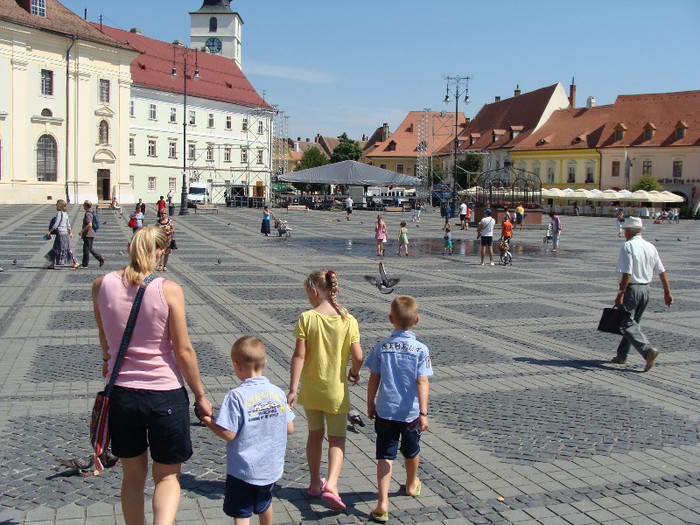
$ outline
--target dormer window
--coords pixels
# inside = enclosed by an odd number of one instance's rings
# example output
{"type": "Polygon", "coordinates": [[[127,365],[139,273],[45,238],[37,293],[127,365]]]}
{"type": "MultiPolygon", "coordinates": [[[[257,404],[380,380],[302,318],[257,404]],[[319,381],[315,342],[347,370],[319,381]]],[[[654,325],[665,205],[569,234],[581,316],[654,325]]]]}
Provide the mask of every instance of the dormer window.
{"type": "Polygon", "coordinates": [[[656,129],[655,125],[648,121],[644,128],[644,140],[646,141],[650,140],[654,137],[654,133],[656,129]]]}
{"type": "Polygon", "coordinates": [[[627,128],[622,122],[615,127],[615,141],[619,141],[623,140],[626,130],[627,132],[627,128]]]}
{"type": "Polygon", "coordinates": [[[470,136],[470,145],[473,145],[480,139],[481,135],[480,133],[471,133],[470,136]]]}
{"type": "Polygon", "coordinates": [[[686,131],[688,127],[686,123],[682,121],[680,121],[676,124],[676,128],[675,139],[678,140],[685,138],[686,131]]]}
{"type": "Polygon", "coordinates": [[[511,126],[511,140],[517,137],[522,130],[523,130],[524,126],[511,126]]]}
{"type": "Polygon", "coordinates": [[[46,5],[45,0],[31,0],[31,14],[43,17],[47,16],[46,15],[46,5]]]}
{"type": "Polygon", "coordinates": [[[389,142],[387,149],[389,151],[395,151],[396,149],[396,143],[392,140],[393,141],[389,142]]]}
{"type": "Polygon", "coordinates": [[[537,145],[540,146],[548,143],[548,141],[544,138],[542,138],[537,141],[537,145]]]}
{"type": "Polygon", "coordinates": [[[505,130],[496,129],[494,130],[493,131],[493,142],[495,142],[499,140],[505,133],[505,130]]]}

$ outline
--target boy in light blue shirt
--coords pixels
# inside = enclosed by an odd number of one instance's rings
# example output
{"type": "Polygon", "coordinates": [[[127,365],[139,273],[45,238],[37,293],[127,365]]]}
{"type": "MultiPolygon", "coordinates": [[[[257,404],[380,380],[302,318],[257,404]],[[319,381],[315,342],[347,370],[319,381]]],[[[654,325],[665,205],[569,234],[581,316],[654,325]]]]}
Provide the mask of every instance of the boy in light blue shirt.
{"type": "Polygon", "coordinates": [[[286,449],[287,435],[292,433],[294,415],[287,403],[285,393],[279,388],[271,384],[262,374],[267,361],[264,346],[261,340],[253,336],[244,336],[235,342],[231,351],[231,357],[236,375],[242,382],[238,387],[228,392],[220,408],[216,422],[206,415],[202,420],[213,432],[227,442],[227,473],[224,512],[235,519],[235,525],[247,525],[253,513],[258,514],[261,525],[272,524],[272,491],[276,481],[282,477],[286,449]]]}
{"type": "Polygon", "coordinates": [[[429,427],[428,416],[429,376],[433,375],[428,348],[417,340],[412,330],[419,320],[417,303],[413,297],[403,295],[395,298],[391,305],[389,319],[394,327],[391,337],[379,342],[369,356],[366,363],[371,372],[368,384],[368,416],[375,420],[378,493],[378,504],[372,512],[373,521],[388,522],[388,496],[393,461],[396,457],[400,439],[402,454],[405,460],[406,478],[405,492],[408,496],[420,496],[421,482],[417,477],[420,447],[420,434],[429,427]]]}

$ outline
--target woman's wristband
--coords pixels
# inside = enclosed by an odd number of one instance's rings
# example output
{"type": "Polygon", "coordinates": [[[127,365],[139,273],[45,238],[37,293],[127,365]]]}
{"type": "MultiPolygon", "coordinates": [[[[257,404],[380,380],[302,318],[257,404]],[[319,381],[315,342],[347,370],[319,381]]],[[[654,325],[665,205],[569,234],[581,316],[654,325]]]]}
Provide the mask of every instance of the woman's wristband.
{"type": "Polygon", "coordinates": [[[422,416],[427,417],[428,415],[428,413],[427,412],[423,413],[425,412],[419,412],[419,416],[422,416]]]}

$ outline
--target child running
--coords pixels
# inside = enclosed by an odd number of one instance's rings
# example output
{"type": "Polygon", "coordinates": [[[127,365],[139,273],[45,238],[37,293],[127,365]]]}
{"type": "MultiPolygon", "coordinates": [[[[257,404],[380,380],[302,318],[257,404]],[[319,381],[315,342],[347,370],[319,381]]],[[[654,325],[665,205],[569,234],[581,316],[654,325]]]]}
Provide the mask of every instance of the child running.
{"type": "Polygon", "coordinates": [[[408,257],[408,232],[406,226],[407,222],[403,221],[400,223],[400,227],[398,237],[398,242],[399,246],[398,250],[397,255],[401,256],[402,247],[404,248],[405,254],[408,257]]]}
{"type": "Polygon", "coordinates": [[[235,373],[242,383],[226,395],[220,409],[216,423],[209,415],[202,418],[203,423],[217,435],[227,442],[227,467],[226,490],[223,509],[226,514],[234,518],[236,525],[247,525],[253,513],[258,514],[260,525],[271,525],[273,516],[272,501],[272,491],[276,482],[282,476],[286,449],[287,435],[292,433],[294,414],[287,404],[284,392],[269,382],[262,374],[267,361],[265,349],[261,339],[248,335],[237,340],[232,347],[231,356],[235,373]]]}
{"type": "Polygon", "coordinates": [[[311,497],[320,497],[333,510],[344,510],[346,506],[339,495],[338,482],[345,454],[346,416],[350,409],[348,382],[353,385],[357,384],[362,363],[362,351],[357,320],[337,302],[338,276],[333,270],[316,270],[309,274],[305,282],[305,288],[309,302],[313,308],[302,313],[294,330],[297,341],[291,364],[290,389],[287,397],[288,405],[292,408],[298,394],[299,402],[304,408],[308,424],[308,436],[306,451],[311,483],[306,493],[311,497]],[[328,480],[319,477],[325,428],[328,432],[328,480]],[[346,375],[347,363],[352,356],[352,365],[346,375]]]}
{"type": "Polygon", "coordinates": [[[388,495],[393,461],[396,457],[400,439],[401,445],[400,449],[405,460],[406,479],[405,490],[406,494],[414,497],[420,495],[422,483],[417,476],[421,433],[428,429],[428,408],[429,386],[428,376],[433,375],[428,348],[417,340],[412,330],[419,320],[417,303],[413,297],[404,295],[396,297],[391,303],[389,319],[394,328],[391,337],[378,343],[369,356],[366,364],[371,373],[368,385],[368,416],[375,421],[378,495],[378,502],[371,514],[374,521],[388,522],[388,495]]]}
{"type": "Polygon", "coordinates": [[[443,254],[444,256],[448,251],[450,256],[453,254],[453,247],[452,240],[451,227],[449,223],[445,224],[444,229],[445,233],[443,237],[444,241],[443,254]]]}

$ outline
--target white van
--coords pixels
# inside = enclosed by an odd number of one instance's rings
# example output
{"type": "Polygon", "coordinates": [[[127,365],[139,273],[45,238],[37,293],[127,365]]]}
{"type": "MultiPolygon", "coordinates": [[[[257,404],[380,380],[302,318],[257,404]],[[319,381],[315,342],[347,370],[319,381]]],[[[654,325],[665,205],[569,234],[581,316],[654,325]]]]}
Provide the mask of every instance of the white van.
{"type": "Polygon", "coordinates": [[[210,193],[209,188],[209,184],[201,182],[190,182],[189,190],[187,196],[187,203],[188,207],[193,207],[198,204],[204,204],[208,202],[210,193]]]}

